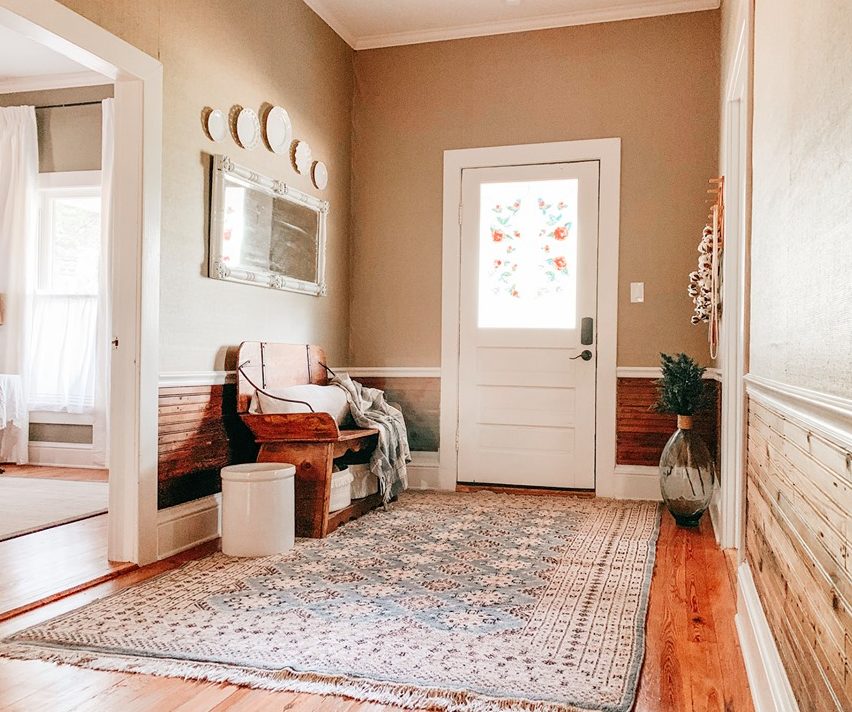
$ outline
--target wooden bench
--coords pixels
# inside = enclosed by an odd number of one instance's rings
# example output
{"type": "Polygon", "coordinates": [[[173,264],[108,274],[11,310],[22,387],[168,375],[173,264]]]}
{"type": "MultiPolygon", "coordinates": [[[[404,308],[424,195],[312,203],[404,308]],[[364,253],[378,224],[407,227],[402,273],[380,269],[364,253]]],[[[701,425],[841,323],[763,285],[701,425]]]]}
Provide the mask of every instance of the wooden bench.
{"type": "Polygon", "coordinates": [[[306,384],[327,385],[326,357],[322,348],[314,345],[243,342],[239,348],[237,410],[242,420],[251,431],[259,448],[257,461],[290,463],[296,466],[295,489],[295,532],[300,537],[323,538],[342,524],[361,515],[382,504],[381,493],[353,501],[350,507],[328,514],[334,460],[353,452],[369,453],[375,448],[378,437],[376,429],[340,430],[334,418],[328,413],[252,414],[249,410],[256,390],[252,383],[265,391],[306,384]]]}

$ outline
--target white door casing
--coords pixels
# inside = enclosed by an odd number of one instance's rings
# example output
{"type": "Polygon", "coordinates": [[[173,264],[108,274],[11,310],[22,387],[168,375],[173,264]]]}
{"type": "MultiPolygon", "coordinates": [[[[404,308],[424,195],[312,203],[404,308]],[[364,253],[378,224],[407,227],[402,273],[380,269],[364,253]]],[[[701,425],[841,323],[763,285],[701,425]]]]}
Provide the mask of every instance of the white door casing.
{"type": "Polygon", "coordinates": [[[439,472],[435,486],[449,491],[456,487],[458,466],[456,444],[458,420],[461,222],[460,215],[462,170],[471,168],[599,161],[600,169],[596,345],[596,396],[595,491],[598,496],[630,497],[635,495],[631,483],[617,473],[615,467],[616,365],[618,294],[618,252],[620,213],[620,184],[621,142],[618,137],[534,144],[449,150],[444,152],[444,188],[442,263],[442,344],[439,472]]]}
{"type": "Polygon", "coordinates": [[[109,559],[144,564],[157,559],[157,415],[159,355],[159,256],[162,149],[162,63],[54,0],[0,0],[0,24],[69,58],[114,84],[115,112],[115,156],[112,261],[113,334],[116,342],[111,361],[109,559]]]}
{"type": "Polygon", "coordinates": [[[599,165],[598,161],[464,169],[462,181],[459,360],[458,481],[536,487],[594,489],[595,389],[594,329],[581,344],[581,319],[596,319],[599,165]],[[588,361],[578,357],[586,349],[592,355],[588,361]]]}

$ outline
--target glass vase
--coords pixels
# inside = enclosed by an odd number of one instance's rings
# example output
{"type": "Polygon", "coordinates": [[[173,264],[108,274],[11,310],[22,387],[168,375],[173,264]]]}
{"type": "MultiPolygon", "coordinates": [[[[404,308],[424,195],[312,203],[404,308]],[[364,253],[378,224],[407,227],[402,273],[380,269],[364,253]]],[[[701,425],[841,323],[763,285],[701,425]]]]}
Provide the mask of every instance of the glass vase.
{"type": "Polygon", "coordinates": [[[660,474],[662,495],[666,505],[678,524],[682,526],[697,526],[703,514],[709,506],[713,493],[716,475],[714,459],[704,442],[692,429],[692,418],[688,416],[678,416],[678,429],[668,441],[663,451],[660,462],[660,474]]]}

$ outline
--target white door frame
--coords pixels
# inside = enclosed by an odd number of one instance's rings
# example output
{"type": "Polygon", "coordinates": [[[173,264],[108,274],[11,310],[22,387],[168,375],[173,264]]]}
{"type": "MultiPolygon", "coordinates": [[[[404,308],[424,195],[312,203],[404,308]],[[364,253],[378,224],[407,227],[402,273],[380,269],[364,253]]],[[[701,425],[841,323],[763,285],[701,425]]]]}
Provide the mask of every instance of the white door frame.
{"type": "Polygon", "coordinates": [[[119,344],[112,356],[110,431],[109,559],[145,564],[157,558],[157,420],[159,337],[159,257],[162,155],[162,65],[157,60],[53,0],[0,0],[0,25],[25,36],[98,73],[115,86],[115,122],[116,126],[113,257],[113,333],[119,344]]]}
{"type": "Polygon", "coordinates": [[[596,493],[601,496],[618,496],[614,480],[616,433],[616,368],[621,142],[620,138],[608,138],[523,145],[450,150],[444,151],[442,279],[442,350],[439,463],[439,489],[455,489],[458,472],[457,446],[458,416],[460,273],[462,169],[523,165],[600,161],[598,271],[597,291],[596,464],[596,493]]]}
{"type": "Polygon", "coordinates": [[[723,310],[720,338],[722,412],[721,417],[721,483],[719,500],[717,540],[722,548],[738,548],[744,556],[745,483],[747,442],[747,400],[743,378],[748,368],[748,248],[750,160],[750,73],[751,41],[750,2],[740,2],[736,29],[737,45],[727,76],[722,132],[722,171],[725,176],[725,223],[722,298],[723,310]]]}

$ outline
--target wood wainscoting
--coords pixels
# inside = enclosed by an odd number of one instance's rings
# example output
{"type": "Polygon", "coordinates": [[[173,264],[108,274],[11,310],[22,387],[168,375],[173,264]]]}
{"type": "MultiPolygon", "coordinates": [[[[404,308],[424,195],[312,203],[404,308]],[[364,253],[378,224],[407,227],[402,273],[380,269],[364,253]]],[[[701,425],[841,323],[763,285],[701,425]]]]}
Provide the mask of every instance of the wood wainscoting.
{"type": "MultiPolygon", "coordinates": [[[[676,416],[657,413],[652,410],[657,398],[656,378],[619,377],[617,381],[616,438],[616,463],[621,465],[658,466],[664,446],[676,428],[676,416]]],[[[719,413],[719,382],[707,380],[712,392],[712,404],[704,411],[695,415],[695,430],[713,452],[718,452],[719,413]]]]}
{"type": "Polygon", "coordinates": [[[749,400],[746,555],[763,609],[800,710],[852,710],[852,575],[850,567],[852,494],[852,452],[805,426],[768,402],[757,402],[754,397],[749,400]]]}
{"type": "Polygon", "coordinates": [[[219,492],[221,488],[220,469],[226,465],[255,461],[256,449],[251,434],[237,416],[235,384],[227,383],[223,385],[186,385],[163,387],[159,388],[158,463],[158,508],[163,509],[219,492]]]}
{"type": "Polygon", "coordinates": [[[387,400],[399,404],[405,416],[410,446],[413,451],[434,452],[439,451],[440,385],[440,378],[435,377],[381,376],[361,376],[353,368],[353,377],[366,386],[385,391],[387,400]]]}

